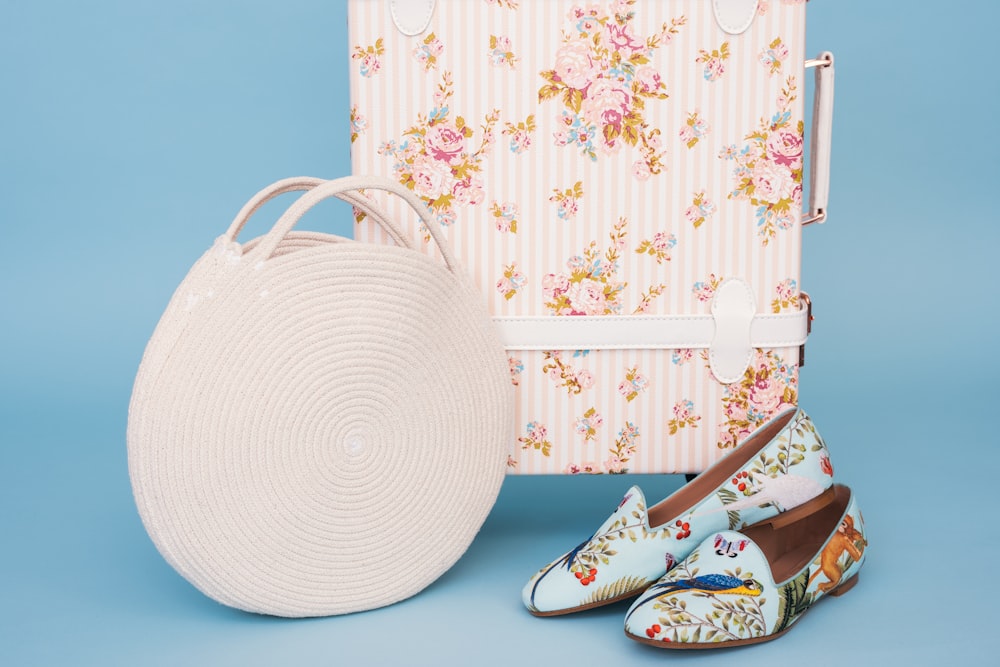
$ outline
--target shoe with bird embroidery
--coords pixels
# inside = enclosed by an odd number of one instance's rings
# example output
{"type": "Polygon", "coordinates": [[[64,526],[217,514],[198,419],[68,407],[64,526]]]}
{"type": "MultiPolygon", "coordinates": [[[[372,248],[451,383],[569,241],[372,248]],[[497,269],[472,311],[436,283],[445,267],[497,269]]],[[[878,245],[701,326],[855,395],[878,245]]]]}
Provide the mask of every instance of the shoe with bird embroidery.
{"type": "Polygon", "coordinates": [[[730,453],[666,499],[649,508],[641,490],[634,485],[610,517],[587,540],[538,571],[523,588],[522,599],[529,611],[536,616],[561,615],[605,605],[638,595],[683,559],[704,539],[722,530],[749,525],[797,506],[821,494],[831,485],[833,472],[827,448],[809,417],[802,410],[790,409],[760,427],[730,453]]]}
{"type": "Polygon", "coordinates": [[[632,639],[661,648],[722,648],[768,641],[788,631],[818,600],[829,594],[837,597],[855,586],[868,544],[861,514],[850,488],[837,484],[818,497],[790,511],[736,531],[722,531],[701,543],[685,560],[643,593],[633,604],[626,615],[625,632],[632,639]]]}

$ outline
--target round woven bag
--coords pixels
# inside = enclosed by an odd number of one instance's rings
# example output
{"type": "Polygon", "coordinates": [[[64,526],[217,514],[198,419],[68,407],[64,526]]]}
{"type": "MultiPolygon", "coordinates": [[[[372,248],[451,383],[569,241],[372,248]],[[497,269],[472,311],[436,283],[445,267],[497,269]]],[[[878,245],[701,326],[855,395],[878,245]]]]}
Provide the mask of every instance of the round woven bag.
{"type": "Polygon", "coordinates": [[[129,470],[137,506],[148,533],[165,559],[200,591],[223,604],[249,611],[291,617],[330,615],[375,608],[407,598],[433,582],[465,552],[494,503],[502,481],[512,429],[513,395],[506,358],[480,294],[460,270],[447,244],[421,201],[401,186],[384,180],[353,177],[332,181],[304,178],[284,180],[258,193],[237,216],[227,233],[196,263],[173,296],[146,349],[133,389],[128,426],[129,470]],[[290,231],[307,209],[331,195],[346,200],[380,224],[397,245],[364,244],[325,234],[290,231]],[[395,223],[357,190],[382,189],[397,194],[417,210],[438,247],[437,258],[418,251],[395,223]],[[251,214],[273,196],[295,190],[306,190],[266,235],[241,245],[234,240],[251,214]]]}

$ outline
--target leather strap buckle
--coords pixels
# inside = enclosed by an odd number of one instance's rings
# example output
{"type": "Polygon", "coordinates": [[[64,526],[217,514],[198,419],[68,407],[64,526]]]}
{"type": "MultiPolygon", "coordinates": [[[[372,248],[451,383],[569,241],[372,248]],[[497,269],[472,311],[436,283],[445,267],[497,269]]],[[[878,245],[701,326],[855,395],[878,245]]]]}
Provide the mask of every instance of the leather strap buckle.
{"type": "MultiPolygon", "coordinates": [[[[813,318],[813,310],[811,298],[805,291],[799,293],[799,300],[805,302],[807,314],[806,319],[806,330],[807,336],[811,333],[813,318]]],[[[798,367],[800,368],[805,365],[805,341],[799,347],[799,358],[798,367]]]]}

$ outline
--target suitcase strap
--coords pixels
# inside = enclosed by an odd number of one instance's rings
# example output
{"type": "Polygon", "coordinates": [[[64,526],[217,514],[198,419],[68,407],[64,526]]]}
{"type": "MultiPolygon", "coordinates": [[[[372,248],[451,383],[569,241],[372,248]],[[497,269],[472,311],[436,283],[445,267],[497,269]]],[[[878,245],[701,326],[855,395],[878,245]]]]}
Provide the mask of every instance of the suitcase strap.
{"type": "Polygon", "coordinates": [[[493,318],[499,329],[501,338],[509,351],[708,349],[711,371],[718,381],[725,383],[737,382],[744,374],[753,357],[753,349],[801,347],[806,341],[810,330],[811,308],[808,298],[801,299],[798,310],[774,314],[757,312],[755,299],[748,283],[742,279],[730,278],[717,287],[710,314],[671,315],[577,316],[498,316],[493,318]]]}

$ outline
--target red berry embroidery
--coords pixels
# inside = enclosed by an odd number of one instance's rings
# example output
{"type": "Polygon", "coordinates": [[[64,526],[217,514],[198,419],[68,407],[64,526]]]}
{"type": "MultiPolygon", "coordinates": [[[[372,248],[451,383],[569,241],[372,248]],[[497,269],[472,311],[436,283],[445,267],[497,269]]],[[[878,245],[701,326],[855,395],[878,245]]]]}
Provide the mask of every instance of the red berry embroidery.
{"type": "Polygon", "coordinates": [[[679,540],[684,539],[690,536],[691,534],[690,526],[689,522],[684,522],[679,520],[674,524],[678,527],[678,531],[675,537],[679,540]]]}
{"type": "Polygon", "coordinates": [[[732,484],[737,487],[740,492],[745,493],[748,488],[748,484],[743,480],[748,480],[749,474],[747,471],[742,471],[736,475],[731,481],[732,484]]]}
{"type": "Polygon", "coordinates": [[[596,580],[597,568],[590,568],[588,572],[579,571],[575,572],[575,576],[584,587],[596,580]]]}
{"type": "Polygon", "coordinates": [[[650,639],[652,639],[660,632],[662,628],[659,624],[653,624],[651,627],[647,628],[645,632],[650,639]]]}

